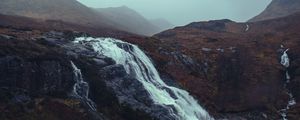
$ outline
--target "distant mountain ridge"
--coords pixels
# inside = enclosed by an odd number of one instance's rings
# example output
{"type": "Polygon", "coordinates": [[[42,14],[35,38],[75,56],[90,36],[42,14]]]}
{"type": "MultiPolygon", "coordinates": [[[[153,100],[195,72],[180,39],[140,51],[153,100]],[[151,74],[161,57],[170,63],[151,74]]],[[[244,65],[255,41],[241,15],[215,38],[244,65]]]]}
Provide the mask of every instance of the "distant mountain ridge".
{"type": "Polygon", "coordinates": [[[138,13],[130,8],[124,6],[120,7],[100,9],[96,10],[88,7],[82,4],[76,0],[0,0],[0,13],[5,15],[22,16],[43,20],[60,20],[66,22],[70,22],[70,23],[82,25],[90,27],[99,28],[99,27],[104,28],[120,30],[142,35],[147,35],[149,36],[154,34],[160,32],[160,29],[154,25],[138,13]]]}
{"type": "Polygon", "coordinates": [[[1,4],[0,5],[0,12],[3,14],[9,15],[24,16],[28,17],[41,19],[46,20],[52,19],[53,20],[62,20],[68,22],[80,24],[89,26],[93,26],[112,27],[118,23],[113,23],[109,22],[109,20],[102,17],[98,14],[82,4],[75,0],[0,0],[1,4]]]}
{"type": "Polygon", "coordinates": [[[272,0],[272,1],[264,11],[260,14],[249,20],[249,22],[252,22],[265,20],[272,19],[276,18],[283,17],[293,14],[293,13],[300,12],[300,0],[272,0]]]}
{"type": "Polygon", "coordinates": [[[116,23],[118,23],[122,25],[130,32],[146,35],[152,35],[156,33],[160,32],[160,28],[154,25],[149,21],[137,12],[132,9],[131,9],[126,6],[123,6],[119,7],[101,8],[94,9],[106,18],[110,19],[111,20],[116,23]]]}

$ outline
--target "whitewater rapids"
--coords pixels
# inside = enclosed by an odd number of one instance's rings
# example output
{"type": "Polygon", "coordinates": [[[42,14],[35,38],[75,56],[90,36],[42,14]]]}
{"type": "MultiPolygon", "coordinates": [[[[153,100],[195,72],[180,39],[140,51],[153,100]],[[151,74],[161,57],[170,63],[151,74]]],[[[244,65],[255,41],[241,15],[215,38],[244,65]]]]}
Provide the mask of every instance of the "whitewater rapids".
{"type": "Polygon", "coordinates": [[[99,54],[104,55],[111,58],[116,61],[117,64],[121,64],[125,69],[128,74],[134,76],[138,81],[142,83],[143,87],[146,89],[154,103],[163,106],[167,108],[172,116],[177,120],[214,120],[198,103],[187,91],[168,85],[160,78],[159,74],[152,63],[150,59],[146,56],[144,52],[135,45],[112,38],[100,38],[84,37],[80,37],[75,39],[74,43],[84,44],[88,44],[93,50],[99,54]]]}

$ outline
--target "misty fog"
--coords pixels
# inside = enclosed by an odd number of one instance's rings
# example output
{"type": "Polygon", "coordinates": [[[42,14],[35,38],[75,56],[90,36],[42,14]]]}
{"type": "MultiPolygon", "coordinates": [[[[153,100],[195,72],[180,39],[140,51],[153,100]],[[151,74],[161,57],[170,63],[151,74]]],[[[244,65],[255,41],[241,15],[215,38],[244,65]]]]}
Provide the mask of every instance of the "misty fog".
{"type": "Polygon", "coordinates": [[[126,6],[135,10],[141,14],[145,17],[149,19],[153,19],[162,18],[167,20],[175,25],[182,25],[187,24],[191,22],[198,21],[204,21],[218,19],[230,19],[239,22],[243,22],[248,20],[259,13],[264,10],[267,5],[272,1],[270,0],[77,0],[90,7],[97,8],[117,7],[122,6],[126,6]]]}

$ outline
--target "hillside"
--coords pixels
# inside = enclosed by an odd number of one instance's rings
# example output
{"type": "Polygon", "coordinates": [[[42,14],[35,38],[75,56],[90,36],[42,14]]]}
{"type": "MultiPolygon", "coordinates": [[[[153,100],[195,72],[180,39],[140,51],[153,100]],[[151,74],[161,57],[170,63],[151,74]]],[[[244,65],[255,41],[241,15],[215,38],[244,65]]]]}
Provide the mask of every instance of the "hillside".
{"type": "MultiPolygon", "coordinates": [[[[186,26],[178,27],[155,35],[155,38],[162,40],[156,53],[163,56],[155,58],[159,60],[159,68],[164,72],[171,76],[198,98],[201,103],[206,105],[212,114],[216,116],[234,119],[265,120],[263,119],[281,119],[279,111],[284,108],[291,98],[285,93],[290,91],[298,102],[300,99],[300,94],[299,90],[300,86],[299,66],[300,54],[299,29],[300,31],[300,14],[294,14],[283,18],[251,23],[238,23],[228,20],[220,20],[204,22],[198,22],[192,23],[186,26]],[[288,54],[290,58],[290,67],[287,69],[291,76],[291,83],[285,83],[285,69],[280,63],[280,59],[283,51],[289,48],[288,54]]],[[[286,111],[289,120],[296,120],[299,116],[299,102],[286,111]]]]}
{"type": "Polygon", "coordinates": [[[249,20],[249,22],[260,21],[264,20],[273,19],[275,18],[287,16],[297,12],[300,12],[300,1],[298,0],[272,0],[272,1],[264,11],[258,15],[253,18],[249,20]]]}
{"type": "Polygon", "coordinates": [[[82,25],[79,25],[74,23],[64,22],[60,20],[42,20],[25,17],[4,15],[0,14],[0,26],[7,27],[11,27],[26,30],[32,30],[47,31],[51,30],[64,31],[75,31],[80,33],[85,32],[83,33],[88,33],[92,35],[103,36],[103,37],[108,36],[118,38],[120,37],[137,36],[137,35],[130,33],[118,30],[110,29],[102,27],[90,27],[82,25]]]}
{"type": "Polygon", "coordinates": [[[159,32],[159,29],[133,10],[126,7],[112,8],[103,9],[95,11],[94,9],[87,7],[79,2],[75,0],[0,0],[0,13],[6,15],[17,16],[21,16],[43,20],[58,20],[71,23],[76,24],[83,26],[97,28],[104,28],[111,29],[120,30],[142,35],[151,35],[155,33],[159,32]]]}
{"type": "Polygon", "coordinates": [[[32,18],[36,18],[44,20],[62,20],[62,21],[74,23],[87,26],[98,26],[111,28],[115,28],[117,24],[118,23],[113,23],[111,22],[107,19],[98,14],[89,8],[83,5],[75,0],[0,0],[1,4],[0,5],[0,13],[7,15],[24,16],[32,18]]]}

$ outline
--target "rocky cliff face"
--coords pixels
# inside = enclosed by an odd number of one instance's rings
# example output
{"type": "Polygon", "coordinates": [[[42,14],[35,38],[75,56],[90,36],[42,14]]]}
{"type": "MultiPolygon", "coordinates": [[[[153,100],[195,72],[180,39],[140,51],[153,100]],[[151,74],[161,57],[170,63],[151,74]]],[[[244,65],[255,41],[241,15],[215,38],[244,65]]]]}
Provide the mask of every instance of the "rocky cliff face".
{"type": "Polygon", "coordinates": [[[300,12],[300,7],[299,9],[300,3],[300,1],[298,0],[272,0],[272,1],[264,11],[258,15],[248,21],[251,22],[266,20],[271,19],[282,17],[283,17],[299,12],[300,12]]]}
{"type": "Polygon", "coordinates": [[[22,119],[29,120],[33,119],[58,120],[72,119],[77,120],[124,120],[141,119],[146,120],[159,119],[163,116],[168,120],[168,115],[163,112],[169,112],[161,106],[153,104],[148,94],[137,80],[127,73],[122,66],[118,65],[110,58],[97,54],[87,46],[72,43],[72,41],[77,34],[81,36],[82,34],[70,32],[58,32],[54,31],[46,32],[16,29],[0,27],[0,37],[1,45],[0,52],[0,94],[1,98],[0,103],[0,119],[22,119]],[[72,63],[81,71],[82,77],[89,85],[89,99],[95,103],[96,110],[92,109],[83,99],[74,96],[75,83],[79,78],[78,73],[74,73],[74,67],[72,63]],[[30,36],[30,39],[24,39],[23,36],[30,36]]]}
{"type": "MultiPolygon", "coordinates": [[[[167,120],[176,119],[178,114],[182,116],[179,118],[188,118],[185,114],[190,115],[192,114],[198,118],[209,118],[209,115],[199,106],[195,100],[188,95],[185,91],[173,88],[163,88],[171,86],[159,86],[163,93],[175,90],[172,94],[168,94],[169,98],[178,100],[181,106],[173,106],[178,102],[166,101],[158,95],[158,99],[166,102],[166,105],[156,103],[142,82],[135,75],[127,72],[122,64],[118,64],[113,59],[108,57],[93,50],[92,46],[93,42],[83,41],[80,44],[73,41],[76,36],[83,36],[87,34],[70,31],[46,31],[23,29],[19,29],[11,27],[6,27],[0,26],[0,40],[2,44],[0,44],[0,95],[2,99],[0,101],[0,119],[8,120],[12,119],[37,120],[41,119],[50,120],[63,120],[67,119],[84,120],[133,120],[137,119],[148,120],[167,120]],[[173,111],[181,110],[188,106],[200,108],[196,115],[188,112],[196,109],[184,109],[185,113],[178,113],[173,111]],[[189,102],[184,103],[183,99],[189,102]],[[193,101],[188,101],[191,98],[193,101]]],[[[127,46],[123,49],[129,50],[131,46],[127,44],[118,43],[119,46],[127,46]]],[[[127,38],[127,40],[139,39],[143,41],[142,37],[135,37],[131,38],[127,38]]],[[[175,85],[175,81],[169,81],[168,84],[175,85]]],[[[154,73],[149,72],[147,67],[148,76],[154,73]]],[[[157,81],[160,83],[164,81],[157,81]]]]}

